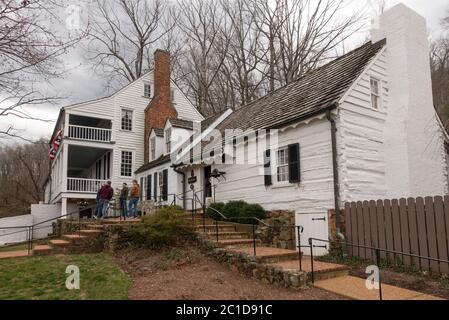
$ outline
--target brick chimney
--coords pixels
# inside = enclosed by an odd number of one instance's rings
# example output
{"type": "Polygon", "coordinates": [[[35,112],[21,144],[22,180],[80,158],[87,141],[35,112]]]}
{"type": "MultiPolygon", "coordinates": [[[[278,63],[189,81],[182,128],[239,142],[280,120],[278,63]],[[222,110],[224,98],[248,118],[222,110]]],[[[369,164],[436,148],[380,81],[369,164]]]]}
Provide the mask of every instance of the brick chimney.
{"type": "Polygon", "coordinates": [[[171,82],[170,77],[171,73],[170,64],[170,53],[159,49],[157,49],[154,54],[154,69],[153,73],[154,79],[154,97],[148,106],[145,111],[145,123],[144,160],[146,164],[149,160],[149,137],[150,133],[153,128],[158,128],[162,129],[169,118],[177,118],[177,112],[171,101],[171,82]]]}

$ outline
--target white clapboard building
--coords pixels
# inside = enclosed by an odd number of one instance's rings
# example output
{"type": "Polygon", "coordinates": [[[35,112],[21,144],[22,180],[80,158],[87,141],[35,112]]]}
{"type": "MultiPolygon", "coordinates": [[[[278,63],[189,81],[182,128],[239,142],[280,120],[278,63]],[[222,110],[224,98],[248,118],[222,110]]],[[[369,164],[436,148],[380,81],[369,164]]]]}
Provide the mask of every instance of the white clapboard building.
{"type": "Polygon", "coordinates": [[[433,105],[426,23],[425,19],[401,3],[384,13],[374,22],[370,42],[307,74],[296,81],[235,110],[228,110],[205,120],[170,80],[169,53],[156,51],[155,69],[110,97],[63,108],[54,132],[63,131],[62,144],[52,163],[51,177],[46,185],[48,203],[62,203],[62,214],[68,211],[67,207],[81,198],[94,199],[97,189],[104,180],[111,179],[115,188],[136,178],[142,186],[142,200],[151,200],[164,204],[176,203],[190,209],[195,193],[201,202],[241,200],[262,205],[265,209],[290,210],[296,212],[297,223],[305,227],[304,240],[312,235],[321,238],[329,236],[326,218],[329,210],[342,208],[345,202],[352,201],[448,194],[446,133],[433,105]]]}

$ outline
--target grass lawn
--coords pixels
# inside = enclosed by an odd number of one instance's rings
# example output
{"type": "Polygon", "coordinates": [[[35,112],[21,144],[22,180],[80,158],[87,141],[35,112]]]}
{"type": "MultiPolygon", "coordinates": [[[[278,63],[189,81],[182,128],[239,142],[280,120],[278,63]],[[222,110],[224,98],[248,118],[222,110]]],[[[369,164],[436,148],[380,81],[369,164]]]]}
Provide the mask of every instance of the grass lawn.
{"type": "Polygon", "coordinates": [[[81,299],[94,300],[115,300],[128,298],[128,291],[131,285],[131,280],[114,262],[110,257],[104,254],[87,254],[85,255],[53,256],[22,258],[0,260],[0,300],[16,300],[20,299],[31,300],[77,300],[81,299]],[[65,284],[68,275],[65,272],[68,265],[75,265],[79,267],[80,273],[80,290],[67,290],[65,284]]]}
{"type": "Polygon", "coordinates": [[[27,250],[28,248],[28,244],[21,244],[17,245],[14,245],[2,247],[0,247],[0,252],[5,252],[16,251],[27,250]]]}

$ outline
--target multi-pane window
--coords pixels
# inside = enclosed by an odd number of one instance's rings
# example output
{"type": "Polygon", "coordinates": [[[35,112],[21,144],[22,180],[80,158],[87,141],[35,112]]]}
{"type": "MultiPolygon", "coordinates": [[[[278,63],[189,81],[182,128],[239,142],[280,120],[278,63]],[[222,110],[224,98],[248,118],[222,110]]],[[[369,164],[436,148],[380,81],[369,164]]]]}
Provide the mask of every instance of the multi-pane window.
{"type": "Polygon", "coordinates": [[[165,131],[165,136],[166,150],[167,154],[171,153],[171,128],[170,128],[165,131]]]}
{"type": "Polygon", "coordinates": [[[288,181],[289,179],[289,165],[288,152],[288,148],[282,148],[277,151],[277,181],[280,182],[288,181]]]}
{"type": "Polygon", "coordinates": [[[376,78],[372,78],[370,79],[371,95],[371,104],[374,109],[378,109],[380,105],[380,87],[379,80],[375,79],[376,78]]]}
{"type": "Polygon", "coordinates": [[[155,160],[156,156],[156,139],[157,138],[153,137],[150,142],[151,148],[151,159],[154,160],[155,160]]]}
{"type": "Polygon", "coordinates": [[[132,161],[133,155],[131,151],[122,151],[121,154],[121,176],[126,177],[131,177],[132,175],[132,161]]]}
{"type": "Polygon", "coordinates": [[[132,110],[130,110],[122,109],[121,120],[121,129],[127,131],[132,131],[132,118],[133,114],[132,110]]]}
{"type": "Polygon", "coordinates": [[[151,85],[149,83],[145,83],[144,86],[144,97],[149,98],[151,97],[151,85]]]}

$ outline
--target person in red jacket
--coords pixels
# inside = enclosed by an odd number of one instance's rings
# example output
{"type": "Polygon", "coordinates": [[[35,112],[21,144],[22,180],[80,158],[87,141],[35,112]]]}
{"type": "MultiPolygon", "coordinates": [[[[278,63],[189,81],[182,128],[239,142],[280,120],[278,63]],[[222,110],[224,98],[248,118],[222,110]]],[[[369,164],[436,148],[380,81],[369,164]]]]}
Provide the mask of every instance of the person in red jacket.
{"type": "Polygon", "coordinates": [[[96,218],[102,218],[106,216],[107,211],[109,202],[113,196],[114,192],[112,187],[111,186],[111,181],[107,181],[105,185],[102,186],[98,192],[99,204],[98,213],[97,211],[98,217],[96,218]]]}

